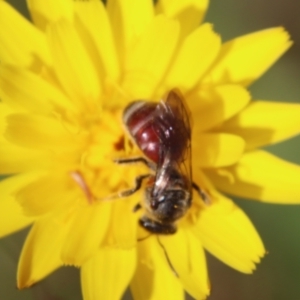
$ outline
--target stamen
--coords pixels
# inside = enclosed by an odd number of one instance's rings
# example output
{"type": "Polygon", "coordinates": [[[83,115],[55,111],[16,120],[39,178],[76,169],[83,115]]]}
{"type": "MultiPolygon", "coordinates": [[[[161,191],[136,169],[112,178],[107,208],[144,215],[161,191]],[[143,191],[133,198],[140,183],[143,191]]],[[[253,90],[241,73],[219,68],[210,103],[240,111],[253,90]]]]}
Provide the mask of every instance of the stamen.
{"type": "Polygon", "coordinates": [[[87,184],[82,175],[79,171],[74,171],[70,173],[71,177],[80,187],[83,191],[87,198],[89,203],[92,204],[93,202],[93,198],[94,198],[87,184]]]}
{"type": "Polygon", "coordinates": [[[120,151],[125,149],[125,139],[123,134],[118,140],[118,141],[114,143],[114,147],[116,151],[120,151]]]}

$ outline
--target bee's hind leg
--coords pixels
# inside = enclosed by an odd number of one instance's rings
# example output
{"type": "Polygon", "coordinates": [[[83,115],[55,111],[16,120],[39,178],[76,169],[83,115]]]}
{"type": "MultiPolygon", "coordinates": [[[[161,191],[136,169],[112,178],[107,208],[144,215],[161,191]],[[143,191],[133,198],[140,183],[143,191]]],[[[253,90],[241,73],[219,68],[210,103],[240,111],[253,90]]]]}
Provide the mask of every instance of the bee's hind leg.
{"type": "Polygon", "coordinates": [[[114,159],[113,161],[118,164],[127,164],[138,163],[142,163],[146,165],[146,166],[152,170],[155,170],[155,164],[150,161],[149,161],[145,158],[141,156],[142,157],[126,158],[122,158],[114,159]]]}
{"type": "Polygon", "coordinates": [[[205,203],[206,204],[211,204],[211,202],[210,198],[206,192],[200,188],[197,184],[193,182],[192,184],[193,190],[194,188],[205,203]]]}
{"type": "Polygon", "coordinates": [[[142,185],[143,180],[152,175],[148,174],[144,174],[146,175],[141,175],[137,177],[136,176],[135,182],[135,186],[133,188],[119,192],[118,196],[121,197],[126,197],[130,196],[140,189],[142,185]]]}
{"type": "MultiPolygon", "coordinates": [[[[127,197],[133,194],[139,190],[141,188],[143,180],[152,175],[149,174],[144,174],[146,175],[141,175],[137,177],[136,176],[135,182],[135,186],[133,188],[119,192],[119,197],[127,197]]],[[[141,207],[141,204],[139,203],[134,206],[133,211],[134,212],[138,211],[141,207]]]]}

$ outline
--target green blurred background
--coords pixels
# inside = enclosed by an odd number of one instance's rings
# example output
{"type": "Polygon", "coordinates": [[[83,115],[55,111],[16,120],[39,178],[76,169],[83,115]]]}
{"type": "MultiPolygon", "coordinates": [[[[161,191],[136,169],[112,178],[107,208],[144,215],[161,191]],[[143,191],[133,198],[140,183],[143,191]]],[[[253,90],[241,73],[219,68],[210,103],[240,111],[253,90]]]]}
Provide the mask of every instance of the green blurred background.
{"type": "MultiPolygon", "coordinates": [[[[245,211],[254,223],[262,238],[268,253],[253,275],[245,275],[231,269],[211,256],[207,255],[212,288],[212,293],[208,300],[300,300],[300,206],[294,206],[268,205],[236,198],[236,203],[245,211]]],[[[300,1],[294,0],[212,0],[207,16],[206,21],[213,23],[216,31],[220,33],[224,41],[251,32],[265,28],[276,26],[284,26],[290,33],[295,43],[291,50],[257,82],[250,89],[254,99],[261,99],[292,102],[300,102],[300,1]]],[[[27,232],[26,230],[0,240],[0,300],[82,300],[80,289],[79,274],[77,269],[68,267],[60,269],[46,279],[27,290],[21,291],[16,290],[16,271],[18,257],[27,232]]],[[[300,136],[266,149],[289,161],[300,164],[300,136]]],[[[24,0],[11,0],[9,1],[26,16],[28,16],[24,0]]],[[[126,295],[125,299],[131,299],[130,295],[126,295]]]]}

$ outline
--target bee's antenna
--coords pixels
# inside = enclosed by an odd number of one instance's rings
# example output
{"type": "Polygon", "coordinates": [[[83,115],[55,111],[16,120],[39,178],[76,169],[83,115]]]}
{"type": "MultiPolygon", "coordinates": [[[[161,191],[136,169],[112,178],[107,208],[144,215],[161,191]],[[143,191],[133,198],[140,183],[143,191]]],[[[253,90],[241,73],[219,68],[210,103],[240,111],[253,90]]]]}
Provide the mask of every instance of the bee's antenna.
{"type": "Polygon", "coordinates": [[[157,236],[157,240],[159,245],[160,245],[163,250],[165,256],[168,263],[168,264],[173,272],[175,276],[179,278],[179,276],[172,264],[165,248],[159,238],[159,236],[157,236]]]}

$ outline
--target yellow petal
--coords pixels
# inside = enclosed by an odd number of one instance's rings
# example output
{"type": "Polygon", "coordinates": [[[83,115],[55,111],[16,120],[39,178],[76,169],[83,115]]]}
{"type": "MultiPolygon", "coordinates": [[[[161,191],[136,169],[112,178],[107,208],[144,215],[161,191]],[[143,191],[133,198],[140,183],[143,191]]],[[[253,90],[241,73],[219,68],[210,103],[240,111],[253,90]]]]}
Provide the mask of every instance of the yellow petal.
{"type": "Polygon", "coordinates": [[[299,104],[262,101],[253,101],[247,108],[233,118],[222,125],[222,131],[228,132],[239,135],[246,141],[246,147],[248,150],[274,143],[281,141],[299,134],[300,130],[300,106],[299,104]]]}
{"type": "Polygon", "coordinates": [[[135,41],[144,31],[151,21],[153,17],[153,4],[151,0],[108,0],[106,5],[108,14],[110,19],[115,40],[122,64],[126,61],[126,57],[130,50],[130,47],[135,41]]]}
{"type": "Polygon", "coordinates": [[[244,154],[239,163],[233,166],[215,170],[206,171],[206,173],[213,182],[216,187],[225,192],[234,195],[247,198],[257,199],[266,202],[288,204],[295,204],[300,202],[300,187],[299,183],[300,173],[300,166],[290,163],[264,151],[255,151],[244,154]]]}
{"type": "Polygon", "coordinates": [[[88,260],[93,255],[95,255],[100,246],[101,243],[107,232],[111,215],[111,203],[107,202],[99,203],[93,204],[95,205],[85,204],[82,201],[88,202],[86,198],[81,198],[76,211],[73,212],[74,216],[71,223],[70,231],[68,234],[68,239],[66,239],[63,246],[62,259],[65,264],[80,266],[88,260]]]}
{"type": "Polygon", "coordinates": [[[236,135],[230,134],[202,134],[197,136],[193,135],[192,154],[193,160],[193,164],[198,167],[210,168],[211,167],[217,167],[230,165],[235,163],[239,160],[242,155],[244,151],[245,144],[244,140],[240,137],[236,135]]]}
{"type": "Polygon", "coordinates": [[[126,60],[123,88],[127,90],[133,99],[147,99],[152,98],[153,93],[159,82],[163,79],[163,75],[165,74],[170,63],[177,44],[179,29],[178,23],[163,16],[157,16],[145,31],[138,42],[131,47],[126,60]]]}
{"type": "Polygon", "coordinates": [[[179,88],[183,92],[184,92],[193,88],[210,66],[216,57],[218,53],[221,43],[220,38],[212,29],[212,25],[208,24],[204,24],[191,33],[183,42],[179,51],[172,64],[164,81],[164,90],[169,90],[175,87],[179,88]]]}
{"type": "Polygon", "coordinates": [[[12,66],[8,66],[0,65],[0,94],[3,100],[13,108],[27,110],[34,112],[45,113],[53,113],[53,109],[62,107],[65,109],[72,110],[73,108],[69,99],[64,96],[60,90],[41,78],[41,77],[27,70],[12,66]]]}
{"type": "Polygon", "coordinates": [[[193,129],[195,133],[199,133],[205,130],[207,130],[219,125],[224,121],[232,117],[245,107],[250,102],[250,95],[243,87],[236,85],[223,85],[208,89],[203,89],[199,88],[196,92],[188,95],[186,99],[193,116],[194,125],[193,129]]]}
{"type": "Polygon", "coordinates": [[[2,179],[0,182],[1,199],[0,204],[0,235],[1,237],[5,236],[25,227],[33,222],[34,218],[28,217],[24,215],[21,207],[15,199],[13,195],[16,190],[21,188],[36,179],[40,174],[24,174],[12,176],[6,179],[2,179]]]}
{"type": "Polygon", "coordinates": [[[61,254],[62,245],[67,236],[67,230],[69,226],[68,219],[64,219],[64,216],[50,215],[40,219],[35,223],[25,241],[21,254],[18,267],[17,282],[18,288],[23,288],[28,287],[46,276],[62,265],[61,254]]]}
{"type": "Polygon", "coordinates": [[[45,1],[41,0],[27,0],[27,4],[30,11],[31,16],[34,22],[40,29],[45,30],[48,23],[51,22],[55,22],[63,18],[67,19],[71,21],[73,17],[73,0],[63,0],[65,1],[57,0],[47,0],[47,5],[45,5],[45,1]]]}
{"type": "Polygon", "coordinates": [[[13,114],[7,117],[7,123],[8,121],[7,129],[5,135],[7,139],[19,145],[31,148],[43,148],[48,150],[56,148],[54,147],[63,148],[72,147],[74,144],[74,140],[70,132],[67,131],[67,130],[61,122],[51,117],[46,117],[35,114],[13,114]]]}
{"type": "MultiPolygon", "coordinates": [[[[136,246],[137,238],[138,214],[133,211],[136,204],[139,203],[140,198],[136,196],[131,199],[121,199],[112,204],[113,205],[111,218],[114,220],[117,220],[117,222],[113,222],[109,227],[108,235],[106,244],[111,245],[114,247],[129,249],[136,246]]],[[[138,194],[138,196],[140,197],[142,195],[138,194]]]]}
{"type": "Polygon", "coordinates": [[[249,219],[242,210],[237,207],[232,201],[219,194],[215,198],[217,201],[204,209],[201,213],[193,229],[194,233],[198,236],[206,249],[215,256],[222,261],[233,268],[245,273],[252,273],[255,268],[255,263],[259,263],[260,259],[265,253],[264,247],[260,238],[257,232],[249,219]]]}
{"type": "Polygon", "coordinates": [[[38,216],[49,212],[55,209],[63,208],[68,209],[75,201],[78,196],[78,190],[75,185],[75,183],[68,174],[56,172],[53,174],[49,174],[29,184],[25,187],[19,190],[16,194],[17,200],[23,208],[25,214],[31,216],[38,216]]]}
{"type": "Polygon", "coordinates": [[[83,296],[85,300],[106,299],[113,300],[117,300],[121,299],[123,294],[127,288],[135,270],[136,262],[136,249],[134,248],[125,250],[116,248],[105,247],[100,249],[94,256],[81,267],[81,280],[83,296]]]}
{"type": "Polygon", "coordinates": [[[184,294],[182,286],[178,278],[176,277],[167,261],[163,248],[160,246],[157,240],[157,236],[151,236],[143,240],[138,243],[138,259],[139,259],[136,271],[131,283],[131,290],[134,299],[145,300],[154,300],[158,299],[175,300],[184,300],[184,294]]]}
{"type": "Polygon", "coordinates": [[[209,0],[159,0],[156,6],[157,13],[162,13],[171,18],[174,18],[180,21],[181,31],[182,36],[186,36],[197,27],[198,27],[205,15],[208,6],[209,0]]]}
{"type": "Polygon", "coordinates": [[[35,68],[40,65],[41,61],[49,65],[50,63],[50,56],[44,35],[14,9],[4,1],[0,1],[0,9],[1,13],[0,24],[0,38],[1,42],[0,53],[1,63],[11,64],[31,68],[35,68]]]}
{"type": "MultiPolygon", "coordinates": [[[[6,129],[7,123],[6,119],[8,115],[15,111],[13,109],[6,104],[2,102],[0,102],[0,140],[2,143],[3,137],[3,135],[6,129]]],[[[1,89],[0,92],[0,97],[2,97],[1,93],[1,89]]]]}
{"type": "Polygon", "coordinates": [[[215,84],[236,83],[247,86],[260,77],[263,73],[269,69],[272,65],[292,44],[287,33],[282,27],[278,27],[264,30],[242,36],[226,43],[222,47],[218,59],[216,60],[215,65],[203,81],[215,84]]]}
{"type": "Polygon", "coordinates": [[[180,229],[173,235],[159,237],[164,247],[172,265],[185,289],[194,299],[206,299],[209,293],[210,289],[206,265],[206,261],[203,248],[200,242],[192,233],[185,229],[180,229]]]}
{"type": "Polygon", "coordinates": [[[42,169],[51,166],[51,162],[50,157],[48,152],[37,151],[34,149],[26,149],[22,147],[18,147],[5,141],[0,143],[0,174],[10,174],[28,171],[35,169],[42,169]]]}
{"type": "Polygon", "coordinates": [[[74,3],[76,15],[80,21],[80,25],[84,28],[78,33],[81,33],[81,38],[85,40],[85,45],[93,44],[91,46],[87,46],[87,50],[89,50],[94,63],[97,64],[97,70],[104,78],[108,78],[112,80],[117,80],[120,74],[119,65],[119,59],[111,27],[104,4],[100,1],[76,1],[74,3]],[[96,51],[92,51],[95,49],[96,47],[96,51]]]}
{"type": "Polygon", "coordinates": [[[86,104],[91,107],[99,102],[101,87],[101,83],[94,66],[73,26],[67,20],[62,20],[54,24],[51,24],[48,28],[48,38],[50,47],[53,57],[56,74],[65,90],[74,102],[80,105],[86,104]]]}

